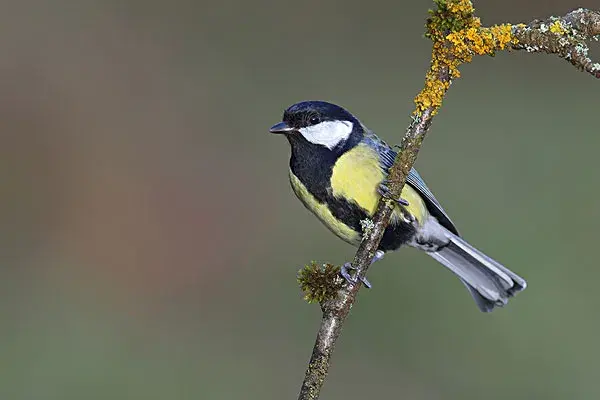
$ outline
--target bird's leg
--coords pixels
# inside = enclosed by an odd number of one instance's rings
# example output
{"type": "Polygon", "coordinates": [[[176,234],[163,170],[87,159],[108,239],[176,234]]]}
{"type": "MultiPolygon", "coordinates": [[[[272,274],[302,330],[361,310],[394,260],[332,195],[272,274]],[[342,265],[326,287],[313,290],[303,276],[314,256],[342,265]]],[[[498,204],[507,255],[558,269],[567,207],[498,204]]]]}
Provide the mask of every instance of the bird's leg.
{"type": "MultiPolygon", "coordinates": [[[[357,278],[350,275],[349,270],[357,270],[349,261],[341,267],[340,271],[340,275],[347,281],[352,284],[356,284],[358,282],[357,278]]],[[[385,252],[378,250],[375,254],[374,258],[372,259],[371,264],[375,263],[377,261],[381,260],[384,256],[385,252]]],[[[359,278],[366,288],[371,288],[372,286],[369,281],[364,277],[359,278]]]]}
{"type": "Polygon", "coordinates": [[[387,180],[383,180],[379,185],[377,190],[380,195],[385,198],[389,198],[395,200],[399,204],[403,206],[407,206],[410,204],[406,200],[401,198],[399,199],[393,199],[390,195],[390,189],[388,186],[388,182],[387,180]]]}

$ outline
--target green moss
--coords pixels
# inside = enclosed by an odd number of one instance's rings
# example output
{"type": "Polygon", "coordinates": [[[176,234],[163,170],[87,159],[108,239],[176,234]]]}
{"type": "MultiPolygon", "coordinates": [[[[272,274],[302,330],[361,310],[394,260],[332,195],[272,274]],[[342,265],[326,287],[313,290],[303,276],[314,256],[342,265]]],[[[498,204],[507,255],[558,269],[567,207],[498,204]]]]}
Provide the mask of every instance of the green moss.
{"type": "Polygon", "coordinates": [[[443,0],[433,0],[437,7],[436,10],[429,10],[430,17],[427,19],[425,36],[433,40],[443,40],[445,35],[450,32],[463,30],[468,27],[473,19],[474,9],[469,1],[443,0]]]}
{"type": "Polygon", "coordinates": [[[331,264],[318,264],[312,260],[311,265],[307,265],[303,268],[299,270],[297,280],[304,294],[304,299],[309,303],[321,303],[327,300],[333,299],[337,296],[337,292],[342,288],[343,281],[339,274],[340,268],[331,264]]]}

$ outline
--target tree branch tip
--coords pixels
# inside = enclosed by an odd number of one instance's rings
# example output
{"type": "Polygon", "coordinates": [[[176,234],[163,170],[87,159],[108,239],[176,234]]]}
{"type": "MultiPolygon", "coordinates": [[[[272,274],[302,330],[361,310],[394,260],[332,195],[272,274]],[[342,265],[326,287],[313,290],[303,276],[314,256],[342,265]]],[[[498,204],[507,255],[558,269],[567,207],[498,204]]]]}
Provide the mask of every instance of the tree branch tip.
{"type": "Polygon", "coordinates": [[[528,24],[518,24],[513,27],[513,35],[518,41],[512,44],[512,48],[516,50],[524,50],[528,52],[541,52],[551,54],[555,54],[569,62],[578,69],[589,73],[596,78],[600,78],[600,64],[592,61],[588,55],[589,48],[586,41],[597,41],[600,34],[600,12],[587,9],[579,8],[561,17],[552,16],[544,20],[535,20],[528,24]]]}

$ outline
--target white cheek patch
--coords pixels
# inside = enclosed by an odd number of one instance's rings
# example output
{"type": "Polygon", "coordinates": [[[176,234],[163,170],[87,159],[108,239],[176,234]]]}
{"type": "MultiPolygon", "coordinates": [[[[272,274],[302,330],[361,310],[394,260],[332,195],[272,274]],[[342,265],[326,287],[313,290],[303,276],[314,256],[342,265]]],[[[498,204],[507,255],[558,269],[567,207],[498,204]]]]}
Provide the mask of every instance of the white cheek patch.
{"type": "Polygon", "coordinates": [[[305,139],[312,143],[324,146],[331,150],[341,142],[348,139],[353,129],[353,123],[349,121],[325,121],[318,124],[298,129],[305,139]]]}

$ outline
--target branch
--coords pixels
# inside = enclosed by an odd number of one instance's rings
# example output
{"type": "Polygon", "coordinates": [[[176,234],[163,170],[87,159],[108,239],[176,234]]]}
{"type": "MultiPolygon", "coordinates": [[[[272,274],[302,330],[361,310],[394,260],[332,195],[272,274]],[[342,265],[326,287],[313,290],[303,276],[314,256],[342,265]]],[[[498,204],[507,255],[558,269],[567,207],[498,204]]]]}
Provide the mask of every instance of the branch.
{"type": "Polygon", "coordinates": [[[590,74],[596,78],[600,78],[600,63],[594,63],[588,56],[588,46],[585,40],[600,40],[600,12],[579,8],[560,18],[552,17],[542,21],[536,20],[526,25],[521,24],[513,27],[513,35],[519,41],[512,45],[513,49],[554,54],[568,61],[577,68],[590,74]]]}
{"type": "MultiPolygon", "coordinates": [[[[433,47],[430,68],[426,75],[425,87],[415,98],[416,107],[412,119],[401,142],[400,149],[388,177],[391,198],[400,198],[400,194],[431,124],[453,79],[460,77],[458,68],[461,64],[471,62],[473,55],[493,55],[497,51],[509,48],[554,53],[598,77],[600,73],[599,64],[592,64],[581,47],[583,40],[592,38],[600,33],[600,13],[581,9],[572,12],[561,18],[550,19],[543,22],[535,21],[526,26],[505,24],[483,28],[479,19],[474,14],[474,9],[470,0],[434,0],[437,6],[435,11],[430,10],[426,36],[433,41],[433,47]]],[[[327,265],[321,279],[314,279],[322,270],[313,264],[312,269],[304,270],[299,278],[304,289],[315,281],[319,282],[314,289],[320,296],[313,297],[307,293],[307,298],[319,300],[323,314],[313,351],[300,392],[299,400],[317,400],[328,371],[331,356],[345,320],[354,303],[361,285],[359,279],[357,284],[342,283],[338,278],[332,278],[332,265],[327,265]],[[328,286],[323,283],[325,278],[332,283],[328,286]]],[[[356,270],[356,277],[364,277],[369,267],[396,206],[396,200],[382,198],[374,215],[372,223],[363,233],[363,239],[352,263],[356,270]]]]}

